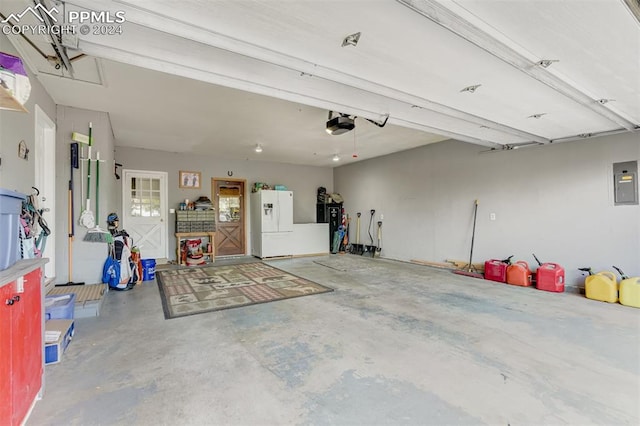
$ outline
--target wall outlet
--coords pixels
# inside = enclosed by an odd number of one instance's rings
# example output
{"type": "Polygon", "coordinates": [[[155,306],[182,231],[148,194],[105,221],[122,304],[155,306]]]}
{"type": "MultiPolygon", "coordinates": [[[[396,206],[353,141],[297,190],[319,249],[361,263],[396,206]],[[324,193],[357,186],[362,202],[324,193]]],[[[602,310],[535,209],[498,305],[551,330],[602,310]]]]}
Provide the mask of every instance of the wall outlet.
{"type": "Polygon", "coordinates": [[[384,215],[382,214],[380,214],[380,220],[383,220],[384,219],[384,215]]]}
{"type": "Polygon", "coordinates": [[[490,219],[491,221],[495,221],[496,219],[496,214],[494,213],[490,213],[490,219]]]}
{"type": "Polygon", "coordinates": [[[19,293],[24,293],[24,277],[22,276],[17,279],[17,287],[16,292],[19,293]]]}

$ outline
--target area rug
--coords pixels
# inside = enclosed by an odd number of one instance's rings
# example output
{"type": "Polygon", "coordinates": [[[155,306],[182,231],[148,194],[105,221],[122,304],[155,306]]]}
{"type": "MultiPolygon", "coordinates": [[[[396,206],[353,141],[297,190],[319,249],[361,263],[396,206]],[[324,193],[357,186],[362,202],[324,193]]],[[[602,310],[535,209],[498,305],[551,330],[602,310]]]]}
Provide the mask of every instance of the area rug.
{"type": "Polygon", "coordinates": [[[166,320],[168,319],[238,307],[334,291],[333,289],[296,276],[261,262],[219,266],[193,267],[159,271],[156,275],[166,320]]]}

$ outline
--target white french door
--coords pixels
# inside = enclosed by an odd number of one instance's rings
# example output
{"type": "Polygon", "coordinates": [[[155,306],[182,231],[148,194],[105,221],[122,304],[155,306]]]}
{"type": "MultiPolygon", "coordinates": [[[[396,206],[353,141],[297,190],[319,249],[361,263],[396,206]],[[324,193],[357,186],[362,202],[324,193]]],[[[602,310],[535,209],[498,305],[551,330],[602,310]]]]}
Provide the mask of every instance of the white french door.
{"type": "Polygon", "coordinates": [[[123,170],[123,189],[122,217],[120,217],[120,230],[124,229],[131,237],[134,245],[140,248],[142,258],[164,259],[168,257],[168,251],[167,236],[168,232],[167,213],[167,173],[155,171],[123,170]]]}

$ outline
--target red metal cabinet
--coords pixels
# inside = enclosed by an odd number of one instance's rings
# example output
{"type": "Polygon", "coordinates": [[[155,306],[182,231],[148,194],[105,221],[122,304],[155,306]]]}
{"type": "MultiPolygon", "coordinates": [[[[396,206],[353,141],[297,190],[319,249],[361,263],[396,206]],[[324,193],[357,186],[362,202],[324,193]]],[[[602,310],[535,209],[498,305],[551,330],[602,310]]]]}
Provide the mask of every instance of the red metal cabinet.
{"type": "MultiPolygon", "coordinates": [[[[38,266],[33,269],[26,268],[24,274],[0,287],[0,365],[0,425],[21,425],[25,419],[42,388],[44,368],[43,357],[43,336],[42,267],[38,266]]],[[[18,267],[26,265],[17,263],[18,267]]]]}
{"type": "Polygon", "coordinates": [[[0,322],[0,355],[0,424],[5,424],[11,417],[13,403],[11,398],[5,397],[11,394],[11,358],[5,355],[12,352],[11,337],[12,311],[9,306],[5,305],[5,300],[9,299],[13,294],[13,285],[6,285],[0,288],[0,322]]]}

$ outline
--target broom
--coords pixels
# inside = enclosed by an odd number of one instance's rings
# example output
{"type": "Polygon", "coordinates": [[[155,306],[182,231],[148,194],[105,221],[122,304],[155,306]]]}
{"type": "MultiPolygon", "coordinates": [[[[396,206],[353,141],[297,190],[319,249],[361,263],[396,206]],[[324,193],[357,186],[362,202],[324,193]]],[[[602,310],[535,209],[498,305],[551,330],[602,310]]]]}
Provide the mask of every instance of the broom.
{"type": "Polygon", "coordinates": [[[476,224],[477,213],[479,201],[475,200],[472,237],[471,242],[471,247],[470,252],[469,263],[462,268],[457,270],[454,270],[453,273],[481,279],[484,278],[482,274],[478,273],[477,270],[474,273],[475,268],[472,262],[474,243],[476,224]]]}
{"type": "Polygon", "coordinates": [[[84,237],[84,241],[91,242],[109,243],[113,243],[113,237],[110,232],[104,230],[99,227],[99,184],[100,176],[99,172],[100,156],[98,151],[96,157],[96,192],[95,213],[96,223],[94,228],[88,230],[84,237]]]}
{"type": "MultiPolygon", "coordinates": [[[[86,228],[90,229],[95,227],[96,223],[94,215],[91,209],[91,173],[92,151],[92,124],[90,121],[89,125],[88,148],[88,152],[87,163],[88,167],[87,178],[87,196],[84,209],[81,213],[79,220],[79,223],[86,228]]],[[[81,195],[84,197],[84,194],[81,195]]]]}

